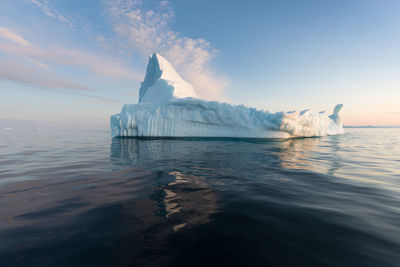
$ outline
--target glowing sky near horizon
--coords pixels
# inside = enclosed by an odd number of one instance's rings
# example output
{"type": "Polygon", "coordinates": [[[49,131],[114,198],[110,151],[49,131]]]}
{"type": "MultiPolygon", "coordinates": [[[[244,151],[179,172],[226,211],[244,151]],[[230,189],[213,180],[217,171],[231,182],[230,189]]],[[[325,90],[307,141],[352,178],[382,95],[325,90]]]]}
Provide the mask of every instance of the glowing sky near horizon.
{"type": "Polygon", "coordinates": [[[0,121],[28,121],[58,126],[107,126],[111,115],[119,112],[123,103],[137,103],[139,87],[144,75],[148,55],[155,51],[167,58],[182,76],[193,84],[200,97],[247,105],[272,111],[312,109],[319,110],[332,109],[337,102],[345,105],[341,115],[345,125],[359,125],[400,126],[400,15],[400,2],[387,0],[289,1],[251,1],[119,0],[115,1],[3,0],[0,4],[0,121]]]}

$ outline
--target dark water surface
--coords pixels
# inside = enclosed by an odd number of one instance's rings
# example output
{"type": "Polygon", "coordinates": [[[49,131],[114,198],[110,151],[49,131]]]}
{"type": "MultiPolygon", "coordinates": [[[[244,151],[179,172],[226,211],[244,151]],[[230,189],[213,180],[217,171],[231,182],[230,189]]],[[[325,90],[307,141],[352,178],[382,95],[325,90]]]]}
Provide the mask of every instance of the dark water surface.
{"type": "Polygon", "coordinates": [[[240,140],[208,140],[204,139],[166,140],[110,139],[108,131],[82,130],[2,130],[0,132],[0,266],[30,266],[34,265],[73,266],[130,264],[140,266],[245,266],[400,266],[400,129],[347,129],[347,135],[280,141],[240,140]]]}

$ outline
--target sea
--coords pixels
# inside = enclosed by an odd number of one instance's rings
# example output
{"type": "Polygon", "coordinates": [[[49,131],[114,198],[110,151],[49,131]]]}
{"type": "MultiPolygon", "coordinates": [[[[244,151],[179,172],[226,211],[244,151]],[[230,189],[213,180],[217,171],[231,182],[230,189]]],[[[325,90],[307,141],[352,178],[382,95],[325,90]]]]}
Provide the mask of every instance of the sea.
{"type": "Polygon", "coordinates": [[[196,138],[174,139],[143,139],[111,138],[109,129],[0,129],[0,266],[258,266],[400,266],[400,128],[347,128],[344,135],[283,140],[196,138]]]}

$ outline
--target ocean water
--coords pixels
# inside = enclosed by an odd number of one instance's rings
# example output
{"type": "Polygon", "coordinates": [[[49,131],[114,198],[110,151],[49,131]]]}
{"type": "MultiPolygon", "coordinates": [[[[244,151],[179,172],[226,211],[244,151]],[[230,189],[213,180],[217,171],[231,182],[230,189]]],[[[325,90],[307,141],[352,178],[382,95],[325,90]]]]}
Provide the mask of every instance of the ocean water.
{"type": "Polygon", "coordinates": [[[0,266],[105,266],[116,265],[153,266],[400,266],[400,129],[346,129],[347,134],[340,136],[267,141],[258,140],[210,139],[111,139],[108,130],[59,130],[55,129],[9,130],[0,129],[0,266]]]}

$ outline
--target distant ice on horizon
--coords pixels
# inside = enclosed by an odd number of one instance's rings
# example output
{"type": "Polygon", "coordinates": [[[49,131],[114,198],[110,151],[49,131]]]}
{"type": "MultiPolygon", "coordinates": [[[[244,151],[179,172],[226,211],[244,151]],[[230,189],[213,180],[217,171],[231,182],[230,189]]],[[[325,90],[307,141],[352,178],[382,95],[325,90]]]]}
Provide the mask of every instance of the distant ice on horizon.
{"type": "Polygon", "coordinates": [[[339,104],[335,106],[333,113],[330,115],[325,112],[315,112],[311,110],[272,113],[241,105],[235,105],[214,101],[208,101],[199,99],[192,85],[186,81],[178,74],[167,60],[155,52],[149,58],[145,78],[141,85],[138,104],[125,104],[119,114],[112,115],[110,122],[112,137],[223,137],[246,138],[277,138],[310,137],[343,134],[344,132],[341,119],[339,113],[343,105],[339,104]]]}

